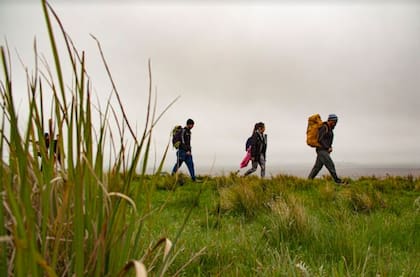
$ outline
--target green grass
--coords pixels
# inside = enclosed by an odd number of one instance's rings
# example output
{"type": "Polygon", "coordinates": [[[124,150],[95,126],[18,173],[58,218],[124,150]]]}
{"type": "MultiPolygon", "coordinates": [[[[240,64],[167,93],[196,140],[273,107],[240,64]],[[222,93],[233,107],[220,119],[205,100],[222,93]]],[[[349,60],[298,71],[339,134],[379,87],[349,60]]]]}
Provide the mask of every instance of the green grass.
{"type": "Polygon", "coordinates": [[[157,189],[153,201],[158,206],[166,201],[165,209],[154,217],[155,223],[150,231],[158,233],[163,232],[169,236],[176,231],[186,211],[196,203],[194,197],[202,188],[201,197],[181,237],[181,242],[186,247],[175,263],[182,263],[199,250],[206,246],[204,254],[186,269],[185,276],[210,276],[214,275],[233,276],[252,276],[305,275],[336,276],[348,275],[353,276],[365,275],[398,276],[403,275],[414,276],[420,274],[420,212],[416,209],[415,202],[420,197],[419,180],[408,177],[400,177],[401,187],[395,182],[395,178],[350,180],[350,186],[344,188],[338,187],[329,180],[305,180],[290,176],[278,176],[268,180],[260,180],[256,178],[240,178],[232,176],[211,178],[205,183],[187,183],[172,190],[157,189]],[[392,190],[382,189],[392,185],[392,190]],[[229,191],[229,197],[222,197],[229,191]],[[407,182],[413,183],[407,187],[407,182]]]}

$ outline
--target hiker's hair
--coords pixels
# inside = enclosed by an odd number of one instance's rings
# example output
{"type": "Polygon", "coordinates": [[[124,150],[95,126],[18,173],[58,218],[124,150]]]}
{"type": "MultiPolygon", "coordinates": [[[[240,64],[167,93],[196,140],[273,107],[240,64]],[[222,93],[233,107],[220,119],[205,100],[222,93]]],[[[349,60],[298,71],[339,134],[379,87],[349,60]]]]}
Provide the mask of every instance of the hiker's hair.
{"type": "Polygon", "coordinates": [[[259,122],[257,123],[256,123],[255,127],[256,129],[265,127],[265,124],[263,122],[259,122]]]}
{"type": "Polygon", "coordinates": [[[251,135],[252,135],[257,131],[258,127],[258,123],[255,123],[253,130],[251,135]]]}
{"type": "Polygon", "coordinates": [[[186,125],[194,125],[194,121],[192,119],[188,119],[186,123],[186,125]]]}
{"type": "Polygon", "coordinates": [[[254,128],[252,132],[252,136],[259,128],[264,127],[265,127],[265,124],[262,122],[257,122],[259,123],[255,123],[254,128]]]}

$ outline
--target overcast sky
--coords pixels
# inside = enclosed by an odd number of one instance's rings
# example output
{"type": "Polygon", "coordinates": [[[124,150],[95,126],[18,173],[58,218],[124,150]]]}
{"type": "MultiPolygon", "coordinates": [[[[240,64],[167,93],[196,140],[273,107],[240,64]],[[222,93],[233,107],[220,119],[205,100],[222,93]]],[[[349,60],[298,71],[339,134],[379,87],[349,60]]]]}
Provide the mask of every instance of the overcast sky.
{"type": "MultiPolygon", "coordinates": [[[[409,164],[420,166],[420,16],[420,5],[415,1],[373,1],[353,3],[349,1],[300,1],[296,4],[286,1],[276,4],[272,1],[260,1],[255,4],[244,1],[231,1],[227,4],[203,2],[194,5],[191,1],[162,1],[157,4],[137,4],[133,1],[89,1],[50,1],[77,47],[86,51],[88,72],[91,76],[95,92],[102,100],[110,94],[111,89],[95,43],[90,34],[95,35],[101,43],[130,120],[140,131],[143,126],[146,94],[148,90],[147,62],[150,57],[152,64],[153,84],[158,94],[158,106],[160,110],[178,96],[182,96],[165,116],[157,127],[155,135],[156,154],[160,156],[168,140],[168,133],[174,124],[184,124],[187,118],[195,119],[192,141],[194,159],[197,167],[208,170],[213,162],[217,171],[237,166],[245,153],[244,144],[255,122],[265,121],[269,141],[267,162],[268,172],[275,172],[286,164],[312,164],[315,158],[314,150],[305,145],[307,117],[318,112],[325,119],[331,113],[337,113],[339,120],[335,132],[333,159],[338,163],[384,164],[392,165],[409,164]]],[[[13,51],[14,75],[18,80],[21,69],[16,55],[17,51],[27,66],[33,62],[33,39],[37,39],[39,51],[49,55],[50,51],[40,1],[0,1],[0,35],[13,51]]],[[[172,167],[175,154],[171,152],[166,168],[172,167]]]]}

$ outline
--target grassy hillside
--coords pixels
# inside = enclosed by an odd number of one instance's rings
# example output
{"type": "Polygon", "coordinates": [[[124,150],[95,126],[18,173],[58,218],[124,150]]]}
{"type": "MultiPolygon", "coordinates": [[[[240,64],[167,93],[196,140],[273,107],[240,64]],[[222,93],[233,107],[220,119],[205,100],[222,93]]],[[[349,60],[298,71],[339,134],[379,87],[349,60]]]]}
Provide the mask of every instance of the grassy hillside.
{"type": "Polygon", "coordinates": [[[420,181],[411,177],[390,177],[385,179],[363,178],[354,181],[350,180],[348,187],[338,187],[329,180],[318,180],[310,181],[290,176],[280,176],[267,180],[239,177],[233,176],[207,179],[204,183],[187,183],[174,188],[172,178],[167,177],[160,180],[153,198],[153,207],[163,207],[150,221],[148,231],[159,236],[173,237],[181,226],[186,215],[193,206],[194,210],[181,236],[178,256],[174,264],[174,268],[179,267],[195,254],[205,249],[200,256],[186,270],[186,275],[203,276],[215,275],[230,276],[275,276],[284,275],[325,276],[362,275],[399,276],[404,275],[415,276],[420,273],[420,181]]]}

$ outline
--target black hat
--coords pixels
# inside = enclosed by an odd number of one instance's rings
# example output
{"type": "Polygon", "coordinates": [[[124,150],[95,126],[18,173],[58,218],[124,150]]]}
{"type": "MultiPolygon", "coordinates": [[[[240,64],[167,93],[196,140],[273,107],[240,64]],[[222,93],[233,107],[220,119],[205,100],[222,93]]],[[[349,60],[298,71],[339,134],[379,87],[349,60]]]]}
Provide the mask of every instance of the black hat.
{"type": "Polygon", "coordinates": [[[192,119],[188,119],[186,123],[188,125],[194,125],[194,121],[192,119]]]}

